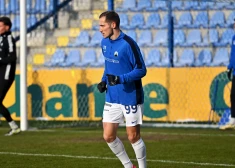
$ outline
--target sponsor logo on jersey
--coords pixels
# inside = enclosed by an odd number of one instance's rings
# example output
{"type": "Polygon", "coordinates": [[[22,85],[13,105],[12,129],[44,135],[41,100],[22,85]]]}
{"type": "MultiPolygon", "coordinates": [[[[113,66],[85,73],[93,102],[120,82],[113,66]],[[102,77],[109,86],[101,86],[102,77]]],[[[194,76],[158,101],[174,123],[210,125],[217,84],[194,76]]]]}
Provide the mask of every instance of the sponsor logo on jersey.
{"type": "Polygon", "coordinates": [[[105,60],[109,62],[115,63],[119,63],[119,60],[118,60],[107,58],[105,56],[105,60]]]}

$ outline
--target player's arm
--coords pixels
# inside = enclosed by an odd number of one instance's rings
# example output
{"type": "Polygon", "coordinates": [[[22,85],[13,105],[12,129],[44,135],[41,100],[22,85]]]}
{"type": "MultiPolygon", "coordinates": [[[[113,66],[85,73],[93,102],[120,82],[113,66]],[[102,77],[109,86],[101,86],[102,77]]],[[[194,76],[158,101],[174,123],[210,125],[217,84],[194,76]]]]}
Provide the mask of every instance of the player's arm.
{"type": "Polygon", "coordinates": [[[0,57],[0,63],[3,64],[8,64],[16,61],[17,57],[16,56],[16,47],[15,42],[11,36],[8,36],[7,38],[7,42],[3,44],[7,46],[9,54],[8,52],[8,56],[4,57],[0,57]]]}
{"type": "Polygon", "coordinates": [[[101,82],[102,81],[106,82],[106,77],[107,79],[106,75],[106,71],[104,70],[102,78],[101,82]]]}
{"type": "MultiPolygon", "coordinates": [[[[106,81],[106,70],[104,70],[103,75],[101,81],[97,86],[97,87],[101,94],[102,93],[107,89],[107,88],[106,84],[107,86],[106,81]]],[[[104,56],[104,53],[103,54],[104,56]]]]}
{"type": "Polygon", "coordinates": [[[229,65],[227,67],[227,73],[228,79],[232,80],[231,79],[232,69],[233,71],[235,64],[235,44],[233,44],[235,40],[235,36],[234,35],[232,40],[231,47],[230,58],[229,65]]]}
{"type": "Polygon", "coordinates": [[[228,69],[233,69],[235,64],[235,44],[233,44],[235,40],[235,36],[234,35],[232,41],[231,46],[230,59],[228,67],[228,69]]]}
{"type": "Polygon", "coordinates": [[[101,81],[97,86],[97,87],[101,94],[102,93],[107,89],[107,88],[106,84],[107,86],[106,81],[106,75],[105,71],[104,71],[101,81]]]}
{"type": "Polygon", "coordinates": [[[124,83],[131,82],[136,80],[140,80],[142,78],[146,75],[147,71],[143,58],[143,57],[138,46],[136,45],[135,44],[135,48],[131,48],[131,47],[127,50],[130,61],[134,68],[133,69],[131,72],[121,75],[120,76],[120,83],[124,83]]]}
{"type": "Polygon", "coordinates": [[[146,68],[142,55],[138,46],[136,44],[132,49],[131,47],[125,51],[127,52],[126,54],[129,59],[129,60],[131,63],[132,67],[134,67],[133,70],[128,73],[118,76],[116,76],[112,74],[106,74],[109,84],[109,85],[113,86],[117,84],[122,84],[139,80],[146,75],[147,71],[146,68]]]}

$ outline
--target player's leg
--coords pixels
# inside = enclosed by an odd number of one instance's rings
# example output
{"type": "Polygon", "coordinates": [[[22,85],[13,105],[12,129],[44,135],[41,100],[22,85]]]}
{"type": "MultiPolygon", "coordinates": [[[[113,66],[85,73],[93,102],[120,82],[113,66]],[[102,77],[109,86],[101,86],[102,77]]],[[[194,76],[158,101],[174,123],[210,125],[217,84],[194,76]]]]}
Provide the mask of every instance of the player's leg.
{"type": "Polygon", "coordinates": [[[17,124],[13,120],[8,109],[3,105],[3,101],[13,81],[3,81],[0,86],[0,111],[1,115],[5,118],[9,125],[11,129],[7,134],[4,134],[8,136],[11,135],[16,134],[20,132],[20,129],[19,129],[17,124]]]}
{"type": "Polygon", "coordinates": [[[147,167],[146,158],[146,148],[145,144],[140,135],[140,125],[135,125],[137,126],[130,126],[125,129],[127,129],[127,133],[129,141],[130,141],[135,152],[139,167],[140,168],[145,168],[147,167]]]}
{"type": "Polygon", "coordinates": [[[231,95],[230,94],[231,106],[231,123],[234,124],[235,124],[235,76],[232,80],[231,95]]]}
{"type": "Polygon", "coordinates": [[[142,124],[143,109],[143,105],[139,105],[135,106],[124,106],[123,111],[124,115],[126,119],[126,129],[129,141],[130,141],[135,152],[139,167],[140,168],[145,168],[147,167],[146,158],[146,147],[144,142],[141,137],[140,132],[140,124],[142,124]]]}
{"type": "Polygon", "coordinates": [[[220,130],[235,129],[235,78],[232,79],[232,84],[230,96],[231,107],[230,111],[231,109],[231,119],[230,117],[229,122],[219,128],[220,130]]]}
{"type": "Polygon", "coordinates": [[[124,166],[126,168],[132,168],[132,164],[126,152],[123,144],[120,140],[116,135],[118,124],[116,123],[105,123],[104,121],[103,126],[104,130],[104,134],[103,136],[106,142],[112,151],[119,159],[124,166]]]}
{"type": "Polygon", "coordinates": [[[123,121],[123,117],[122,112],[119,105],[117,104],[105,103],[103,114],[103,137],[106,142],[112,151],[119,159],[125,168],[132,168],[132,163],[129,158],[126,152],[123,144],[117,136],[117,131],[119,123],[122,123],[123,121]]]}

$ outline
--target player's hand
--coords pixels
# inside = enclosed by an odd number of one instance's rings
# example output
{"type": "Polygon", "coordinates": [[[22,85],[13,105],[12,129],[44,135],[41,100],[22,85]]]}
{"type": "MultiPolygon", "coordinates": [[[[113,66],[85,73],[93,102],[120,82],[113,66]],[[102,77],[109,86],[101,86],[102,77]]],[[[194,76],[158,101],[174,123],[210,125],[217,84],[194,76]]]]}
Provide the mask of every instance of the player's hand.
{"type": "Polygon", "coordinates": [[[227,76],[229,80],[232,80],[231,73],[232,75],[232,69],[227,69],[227,76]]]}
{"type": "Polygon", "coordinates": [[[100,82],[97,86],[97,87],[100,93],[103,93],[107,88],[106,87],[106,83],[107,82],[104,81],[100,82]]]}
{"type": "Polygon", "coordinates": [[[109,85],[112,86],[116,85],[120,83],[120,79],[119,76],[111,75],[112,74],[107,74],[109,85]]]}

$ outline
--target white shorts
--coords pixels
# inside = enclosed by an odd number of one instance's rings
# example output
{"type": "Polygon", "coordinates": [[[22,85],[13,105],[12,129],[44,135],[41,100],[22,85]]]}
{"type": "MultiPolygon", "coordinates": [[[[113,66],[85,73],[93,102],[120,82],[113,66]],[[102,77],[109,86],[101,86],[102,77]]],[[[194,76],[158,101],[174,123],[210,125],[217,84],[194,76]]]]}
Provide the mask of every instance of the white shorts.
{"type": "Polygon", "coordinates": [[[126,126],[135,126],[139,124],[142,124],[143,110],[143,104],[137,105],[124,105],[113,103],[111,103],[105,102],[103,113],[103,122],[114,123],[124,123],[124,118],[126,122],[126,126]]]}

